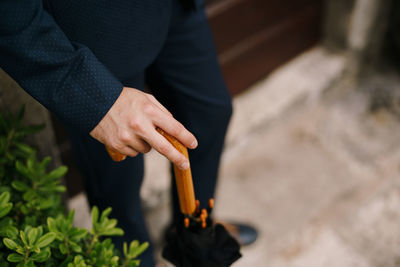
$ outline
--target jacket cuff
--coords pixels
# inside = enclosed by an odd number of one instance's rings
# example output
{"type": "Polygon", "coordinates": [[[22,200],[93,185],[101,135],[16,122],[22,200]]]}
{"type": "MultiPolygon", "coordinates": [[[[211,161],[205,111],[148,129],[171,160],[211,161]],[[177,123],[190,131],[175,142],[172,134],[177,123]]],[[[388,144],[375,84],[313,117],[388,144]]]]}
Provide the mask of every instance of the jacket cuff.
{"type": "Polygon", "coordinates": [[[123,86],[119,80],[96,58],[88,48],[83,46],[77,50],[80,55],[71,68],[70,72],[65,80],[60,87],[53,91],[52,103],[48,108],[54,112],[67,126],[84,134],[88,134],[100,121],[105,115],[118,98],[122,90],[123,86]]]}

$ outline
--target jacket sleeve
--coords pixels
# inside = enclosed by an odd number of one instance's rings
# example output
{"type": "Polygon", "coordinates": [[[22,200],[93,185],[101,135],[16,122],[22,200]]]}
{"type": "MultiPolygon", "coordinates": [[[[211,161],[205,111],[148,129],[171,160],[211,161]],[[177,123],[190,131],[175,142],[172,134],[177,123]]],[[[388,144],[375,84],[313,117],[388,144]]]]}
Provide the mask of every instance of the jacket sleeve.
{"type": "Polygon", "coordinates": [[[93,54],[87,47],[76,43],[71,43],[48,12],[44,10],[42,0],[0,0],[0,67],[19,83],[21,87],[43,105],[57,115],[67,126],[85,133],[90,132],[107,112],[121,93],[122,85],[93,54]]]}

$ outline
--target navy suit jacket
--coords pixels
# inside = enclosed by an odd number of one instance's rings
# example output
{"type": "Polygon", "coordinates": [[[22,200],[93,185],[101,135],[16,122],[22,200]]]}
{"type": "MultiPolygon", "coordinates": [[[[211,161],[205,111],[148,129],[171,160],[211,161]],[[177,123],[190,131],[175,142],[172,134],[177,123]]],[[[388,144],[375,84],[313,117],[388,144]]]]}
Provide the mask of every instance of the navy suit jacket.
{"type": "MultiPolygon", "coordinates": [[[[0,66],[32,96],[59,117],[68,127],[86,134],[92,130],[112,106],[122,90],[123,82],[136,73],[142,71],[153,61],[161,47],[166,34],[171,14],[171,1],[163,0],[0,0],[0,66]]],[[[202,4],[202,0],[181,0],[185,3],[197,7],[202,4]]]]}

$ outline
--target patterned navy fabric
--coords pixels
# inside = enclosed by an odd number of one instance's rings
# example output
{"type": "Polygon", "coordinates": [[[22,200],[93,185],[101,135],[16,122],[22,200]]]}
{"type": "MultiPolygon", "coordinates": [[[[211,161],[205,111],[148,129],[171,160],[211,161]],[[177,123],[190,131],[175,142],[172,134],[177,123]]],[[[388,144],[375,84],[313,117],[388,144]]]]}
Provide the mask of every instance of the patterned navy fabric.
{"type": "MultiPolygon", "coordinates": [[[[171,1],[163,0],[85,0],[48,0],[44,1],[40,0],[0,0],[0,66],[12,77],[31,95],[55,114],[70,128],[86,133],[92,130],[107,112],[121,92],[123,83],[142,70],[154,60],[166,36],[171,12],[171,1]]],[[[196,5],[201,5],[201,1],[197,0],[196,5]]]]}
{"type": "Polygon", "coordinates": [[[44,9],[41,0],[0,0],[0,66],[12,77],[30,94],[42,104],[52,111],[66,124],[87,133],[98,123],[115,101],[122,89],[122,84],[110,72],[93,54],[87,47],[78,43],[72,43],[66,36],[50,15],[44,9]]]}

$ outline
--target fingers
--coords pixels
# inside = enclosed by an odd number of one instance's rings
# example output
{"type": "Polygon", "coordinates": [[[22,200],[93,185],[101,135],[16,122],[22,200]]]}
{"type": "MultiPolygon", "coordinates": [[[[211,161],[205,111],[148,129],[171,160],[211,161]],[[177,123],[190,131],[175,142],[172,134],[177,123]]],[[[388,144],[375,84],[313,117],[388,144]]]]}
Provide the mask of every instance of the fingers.
{"type": "Polygon", "coordinates": [[[137,138],[133,139],[133,142],[130,143],[129,146],[130,147],[136,151],[137,151],[144,154],[149,152],[151,150],[151,146],[148,143],[141,139],[137,138]]]}
{"type": "Polygon", "coordinates": [[[151,102],[162,111],[172,117],[168,118],[162,115],[165,115],[160,113],[160,116],[154,118],[155,124],[179,140],[183,144],[187,147],[192,149],[196,148],[198,144],[196,138],[189,131],[185,129],[183,125],[173,118],[172,114],[160,103],[157,100],[153,95],[149,94],[148,97],[151,102]]]}
{"type": "Polygon", "coordinates": [[[197,140],[192,133],[187,130],[184,126],[172,117],[162,116],[162,115],[154,118],[154,122],[156,126],[160,127],[162,129],[166,132],[173,136],[185,146],[192,149],[197,148],[198,144],[197,140]]]}
{"type": "Polygon", "coordinates": [[[185,170],[189,168],[189,160],[172,145],[165,137],[160,134],[153,128],[153,129],[150,134],[146,135],[148,136],[148,140],[146,140],[150,145],[160,153],[169,159],[172,163],[176,165],[180,168],[185,170]]]}
{"type": "Polygon", "coordinates": [[[145,153],[146,153],[150,151],[151,149],[150,145],[146,144],[148,143],[143,142],[143,144],[141,148],[135,149],[129,146],[125,146],[118,149],[118,151],[110,148],[111,147],[106,146],[106,149],[110,157],[115,161],[124,161],[127,156],[134,157],[138,155],[140,153],[138,152],[145,153]]]}
{"type": "Polygon", "coordinates": [[[197,145],[197,139],[177,121],[173,118],[172,114],[151,95],[142,92],[136,89],[124,87],[120,95],[114,104],[103,118],[90,133],[93,137],[111,148],[111,149],[120,153],[134,157],[140,152],[145,153],[153,147],[159,152],[168,158],[170,161],[184,169],[189,168],[189,162],[186,157],[173,147],[173,145],[156,131],[156,127],[159,127],[174,137],[185,146],[194,149],[197,145]]]}
{"type": "Polygon", "coordinates": [[[148,152],[151,150],[151,146],[146,142],[143,140],[144,139],[136,134],[135,134],[128,130],[121,130],[119,134],[118,133],[119,141],[122,142],[121,147],[119,150],[121,152],[122,149],[133,150],[137,152],[143,153],[143,154],[148,152]]]}
{"type": "Polygon", "coordinates": [[[128,146],[125,146],[118,149],[119,150],[113,149],[111,149],[117,151],[122,154],[125,155],[129,155],[127,156],[133,157],[137,156],[139,153],[139,152],[132,148],[128,146]]]}

